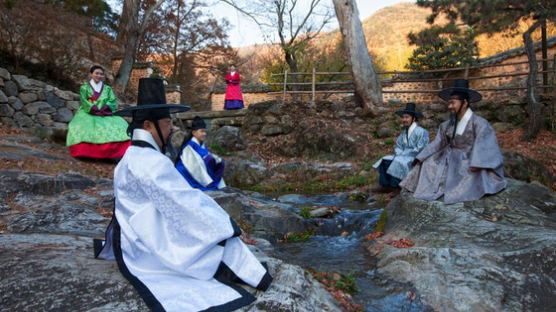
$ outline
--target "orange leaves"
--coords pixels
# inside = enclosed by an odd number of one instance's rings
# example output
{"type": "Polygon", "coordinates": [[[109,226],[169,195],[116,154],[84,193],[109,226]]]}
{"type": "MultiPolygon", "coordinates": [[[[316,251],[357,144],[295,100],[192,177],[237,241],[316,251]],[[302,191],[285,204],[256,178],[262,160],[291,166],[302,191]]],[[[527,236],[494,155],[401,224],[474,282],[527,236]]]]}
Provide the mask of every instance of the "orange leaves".
{"type": "Polygon", "coordinates": [[[365,236],[365,240],[370,240],[375,239],[384,235],[386,233],[382,232],[374,232],[372,233],[371,233],[365,236]]]}
{"type": "Polygon", "coordinates": [[[414,242],[409,238],[401,238],[397,240],[388,240],[390,241],[379,242],[379,244],[385,244],[390,245],[397,248],[409,248],[413,246],[414,246],[414,242]]]}

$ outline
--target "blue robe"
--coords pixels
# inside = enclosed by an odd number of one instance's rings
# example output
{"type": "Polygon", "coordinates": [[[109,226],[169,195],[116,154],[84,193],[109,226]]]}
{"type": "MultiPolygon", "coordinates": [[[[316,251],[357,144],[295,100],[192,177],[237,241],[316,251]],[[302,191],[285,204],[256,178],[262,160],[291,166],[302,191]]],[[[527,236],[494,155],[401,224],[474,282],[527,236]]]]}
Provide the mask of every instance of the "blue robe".
{"type": "Polygon", "coordinates": [[[177,169],[191,186],[191,187],[206,191],[220,189],[226,186],[226,185],[222,177],[224,170],[224,161],[217,156],[210,153],[204,144],[200,145],[196,139],[192,138],[187,144],[183,146],[179,153],[179,157],[176,166],[177,169]]]}
{"type": "Polygon", "coordinates": [[[395,155],[385,156],[373,165],[373,167],[378,169],[383,162],[392,161],[386,170],[386,174],[398,180],[403,180],[407,175],[411,169],[411,165],[414,159],[429,143],[429,133],[423,128],[416,125],[416,126],[409,136],[409,140],[407,140],[406,135],[407,130],[404,130],[398,137],[395,148],[395,155]]]}

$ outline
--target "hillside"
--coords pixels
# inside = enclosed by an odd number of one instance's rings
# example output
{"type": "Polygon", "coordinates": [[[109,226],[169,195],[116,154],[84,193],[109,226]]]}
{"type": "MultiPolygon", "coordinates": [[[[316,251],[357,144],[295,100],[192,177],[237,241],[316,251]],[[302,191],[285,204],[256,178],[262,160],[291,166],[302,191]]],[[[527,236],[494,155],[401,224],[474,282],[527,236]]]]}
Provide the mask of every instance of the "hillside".
{"type": "MultiPolygon", "coordinates": [[[[428,26],[426,20],[431,11],[425,8],[421,8],[412,2],[402,2],[379,10],[362,21],[362,25],[366,38],[366,42],[369,50],[375,57],[374,62],[383,65],[380,67],[389,70],[403,70],[408,58],[416,46],[409,46],[407,35],[411,32],[418,32],[428,26]]],[[[477,38],[481,58],[524,45],[521,36],[531,22],[523,21],[518,28],[517,35],[509,36],[510,32],[495,34],[491,36],[482,35],[477,38]]],[[[324,49],[328,46],[334,45],[336,41],[340,39],[340,33],[337,29],[323,34],[313,41],[315,45],[324,49]]],[[[268,58],[270,49],[263,49],[261,45],[245,47],[239,49],[240,56],[248,54],[252,57],[254,53],[263,58],[268,58]]],[[[556,35],[556,28],[553,24],[549,24],[547,32],[548,37],[556,35]]],[[[533,40],[540,40],[540,30],[533,33],[533,40]]],[[[438,23],[443,23],[447,19],[440,19],[438,23]]]]}

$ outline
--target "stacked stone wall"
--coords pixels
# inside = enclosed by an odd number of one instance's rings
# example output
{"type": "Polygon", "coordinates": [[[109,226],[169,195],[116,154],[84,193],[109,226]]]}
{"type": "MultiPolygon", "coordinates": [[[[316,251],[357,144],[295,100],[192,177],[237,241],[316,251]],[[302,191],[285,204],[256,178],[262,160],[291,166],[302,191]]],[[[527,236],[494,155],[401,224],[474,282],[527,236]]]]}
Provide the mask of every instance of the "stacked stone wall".
{"type": "Polygon", "coordinates": [[[6,69],[0,67],[0,121],[5,124],[33,132],[42,136],[59,138],[59,141],[65,140],[65,136],[67,132],[67,126],[80,106],[80,94],[70,91],[62,90],[38,80],[31,79],[23,75],[13,75],[6,69]]]}

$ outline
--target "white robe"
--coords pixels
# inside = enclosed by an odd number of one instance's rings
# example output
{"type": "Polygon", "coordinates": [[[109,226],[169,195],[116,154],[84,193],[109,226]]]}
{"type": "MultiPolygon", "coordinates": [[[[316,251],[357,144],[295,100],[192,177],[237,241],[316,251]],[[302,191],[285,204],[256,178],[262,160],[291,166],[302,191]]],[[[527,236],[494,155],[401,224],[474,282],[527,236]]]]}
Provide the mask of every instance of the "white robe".
{"type": "Polygon", "coordinates": [[[240,231],[226,212],[211,198],[199,190],[191,188],[175,168],[171,160],[154,148],[148,147],[153,137],[146,137],[144,130],[134,131],[133,142],[143,137],[143,148],[132,143],[115,169],[114,178],[115,205],[114,248],[120,269],[125,277],[130,281],[153,311],[200,311],[218,307],[220,311],[230,311],[252,302],[255,298],[241,287],[214,277],[217,270],[231,271],[245,283],[264,290],[268,287],[272,279],[265,268],[238,237],[240,231]]]}

